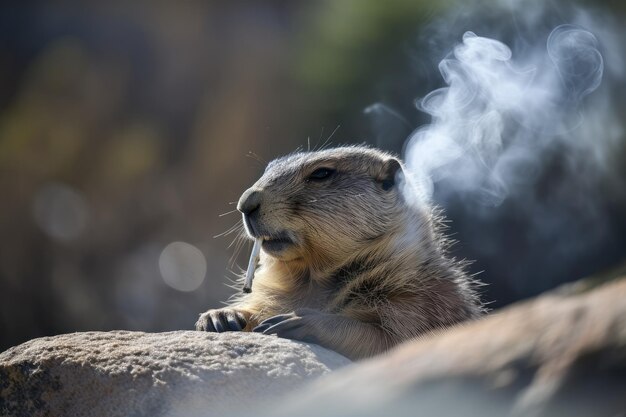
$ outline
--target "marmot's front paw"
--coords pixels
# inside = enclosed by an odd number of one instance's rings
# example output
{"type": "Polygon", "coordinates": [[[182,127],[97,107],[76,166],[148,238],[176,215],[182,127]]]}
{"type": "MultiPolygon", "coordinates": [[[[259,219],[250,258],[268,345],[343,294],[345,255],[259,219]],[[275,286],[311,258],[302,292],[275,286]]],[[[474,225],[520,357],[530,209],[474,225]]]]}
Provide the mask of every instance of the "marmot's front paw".
{"type": "Polygon", "coordinates": [[[215,332],[240,331],[246,326],[247,321],[244,315],[235,309],[224,308],[222,309],[213,309],[201,314],[195,325],[196,330],[201,331],[215,332]]]}

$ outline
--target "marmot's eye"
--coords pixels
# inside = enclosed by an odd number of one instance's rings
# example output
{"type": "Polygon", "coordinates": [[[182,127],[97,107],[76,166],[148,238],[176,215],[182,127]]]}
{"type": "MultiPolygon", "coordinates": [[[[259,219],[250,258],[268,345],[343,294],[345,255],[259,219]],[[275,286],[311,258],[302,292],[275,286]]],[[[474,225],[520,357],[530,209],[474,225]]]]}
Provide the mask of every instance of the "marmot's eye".
{"type": "Polygon", "coordinates": [[[309,175],[308,180],[315,181],[322,181],[330,178],[335,171],[334,169],[328,168],[318,168],[309,175]]]}

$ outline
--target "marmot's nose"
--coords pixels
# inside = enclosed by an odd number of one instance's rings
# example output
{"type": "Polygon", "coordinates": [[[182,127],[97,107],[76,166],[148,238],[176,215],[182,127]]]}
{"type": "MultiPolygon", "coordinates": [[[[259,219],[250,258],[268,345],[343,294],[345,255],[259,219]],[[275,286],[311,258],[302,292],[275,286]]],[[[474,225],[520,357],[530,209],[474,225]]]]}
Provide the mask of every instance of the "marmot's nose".
{"type": "Polygon", "coordinates": [[[259,190],[254,189],[250,188],[243,193],[239,200],[237,205],[237,209],[245,215],[250,215],[255,211],[259,209],[261,202],[261,194],[259,190]]]}

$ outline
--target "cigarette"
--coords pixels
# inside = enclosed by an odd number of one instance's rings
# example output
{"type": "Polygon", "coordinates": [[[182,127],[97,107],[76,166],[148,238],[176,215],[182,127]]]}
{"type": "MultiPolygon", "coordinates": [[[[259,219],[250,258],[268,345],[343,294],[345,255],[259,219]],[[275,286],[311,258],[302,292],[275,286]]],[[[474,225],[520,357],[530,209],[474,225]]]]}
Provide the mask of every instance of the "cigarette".
{"type": "Polygon", "coordinates": [[[252,283],[254,276],[255,271],[258,261],[261,247],[262,239],[257,237],[254,242],[251,255],[249,261],[244,283],[243,290],[244,293],[250,293],[252,289],[252,283]]]}

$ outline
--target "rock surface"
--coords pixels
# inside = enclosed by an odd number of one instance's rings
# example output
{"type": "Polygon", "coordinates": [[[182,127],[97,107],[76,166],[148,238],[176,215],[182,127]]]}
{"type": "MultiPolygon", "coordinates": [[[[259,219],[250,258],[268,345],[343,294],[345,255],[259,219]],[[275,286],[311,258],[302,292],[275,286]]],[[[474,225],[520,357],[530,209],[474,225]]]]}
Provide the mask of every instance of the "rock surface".
{"type": "Polygon", "coordinates": [[[247,410],[259,401],[287,392],[308,379],[319,376],[350,362],[343,356],[316,346],[258,334],[242,333],[215,334],[189,331],[180,331],[164,333],[148,333],[115,331],[78,333],[35,339],[0,353],[0,417],[30,416],[222,416],[228,410],[247,410]]]}
{"type": "Polygon", "coordinates": [[[316,380],[300,389],[293,390],[304,382],[350,363],[345,357],[316,346],[253,333],[234,333],[218,334],[184,331],[151,334],[135,332],[90,332],[35,339],[0,354],[0,416],[182,416],[415,416],[550,416],[626,416],[626,277],[609,282],[612,277],[600,277],[567,286],[556,291],[495,313],[479,321],[458,326],[403,345],[385,355],[352,365],[316,380]]]}
{"type": "Polygon", "coordinates": [[[302,390],[291,394],[277,407],[262,415],[281,416],[494,416],[576,416],[613,417],[626,415],[626,276],[616,281],[588,291],[596,281],[588,280],[495,313],[482,320],[453,328],[423,340],[407,343],[385,355],[349,367],[317,380],[302,390]]]}

